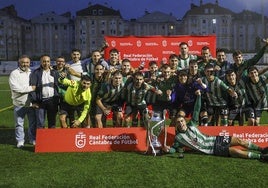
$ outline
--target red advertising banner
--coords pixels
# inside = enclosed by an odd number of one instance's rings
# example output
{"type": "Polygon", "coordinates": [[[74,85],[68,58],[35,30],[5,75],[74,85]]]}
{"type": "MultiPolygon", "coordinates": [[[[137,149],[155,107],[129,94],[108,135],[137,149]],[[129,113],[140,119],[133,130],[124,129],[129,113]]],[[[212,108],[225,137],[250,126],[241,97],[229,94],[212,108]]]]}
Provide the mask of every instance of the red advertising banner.
{"type": "MultiPolygon", "coordinates": [[[[106,151],[146,151],[147,147],[146,144],[146,130],[143,128],[92,128],[88,129],[37,129],[37,138],[36,143],[35,152],[83,152],[106,151]]],[[[200,130],[204,133],[209,135],[232,136],[238,137],[242,139],[251,141],[262,147],[268,147],[268,126],[248,127],[250,126],[238,127],[226,127],[220,126],[218,127],[200,127],[200,130]]],[[[167,133],[167,145],[172,145],[174,138],[174,127],[169,127],[167,133]]],[[[163,143],[164,138],[164,134],[162,134],[159,139],[163,143]]]]}
{"type": "Polygon", "coordinates": [[[161,62],[166,63],[168,59],[171,54],[175,54],[179,55],[179,44],[182,42],[186,42],[189,46],[189,50],[190,54],[200,55],[202,47],[206,46],[210,47],[211,55],[215,57],[216,53],[216,35],[209,35],[207,36],[146,36],[142,37],[132,36],[117,37],[113,36],[105,36],[105,39],[109,46],[109,47],[105,49],[105,59],[109,59],[109,52],[112,48],[116,48],[120,53],[120,59],[129,59],[132,63],[132,67],[137,67],[141,62],[145,62],[145,66],[147,69],[149,61],[155,61],[159,63],[161,62]]]}
{"type": "Polygon", "coordinates": [[[37,129],[37,138],[36,143],[35,152],[75,152],[108,151],[146,151],[146,130],[143,128],[100,128],[82,129],[37,129]]]}

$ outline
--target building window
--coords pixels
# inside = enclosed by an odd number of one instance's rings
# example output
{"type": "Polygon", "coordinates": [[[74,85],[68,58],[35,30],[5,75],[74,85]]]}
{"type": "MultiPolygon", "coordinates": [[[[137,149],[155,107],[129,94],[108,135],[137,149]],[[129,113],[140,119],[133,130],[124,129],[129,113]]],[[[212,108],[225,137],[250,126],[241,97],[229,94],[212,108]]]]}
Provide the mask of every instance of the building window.
{"type": "Polygon", "coordinates": [[[63,26],[64,30],[67,30],[67,26],[65,25],[63,26]]]}
{"type": "Polygon", "coordinates": [[[97,15],[97,10],[94,9],[92,12],[93,15],[97,15]]]}
{"type": "Polygon", "coordinates": [[[206,20],[202,20],[202,23],[205,24],[206,22],[206,20]]]}
{"type": "Polygon", "coordinates": [[[84,30],[80,30],[80,34],[82,35],[86,33],[85,32],[84,30]]]}
{"type": "Polygon", "coordinates": [[[55,29],[56,30],[58,30],[58,26],[56,24],[55,29]]]}
{"type": "Polygon", "coordinates": [[[87,24],[86,23],[85,20],[80,20],[80,24],[83,25],[87,24]]]}
{"type": "Polygon", "coordinates": [[[103,10],[101,9],[99,9],[98,12],[99,15],[103,15],[103,10]]]}
{"type": "Polygon", "coordinates": [[[214,9],[212,7],[210,10],[211,15],[212,14],[214,13],[214,9]]]}
{"type": "Polygon", "coordinates": [[[209,12],[209,10],[207,8],[204,10],[205,14],[208,14],[209,12]]]}
{"type": "Polygon", "coordinates": [[[91,25],[94,25],[95,23],[95,21],[93,19],[91,22],[91,25]]]}
{"type": "Polygon", "coordinates": [[[113,21],[110,21],[110,25],[116,25],[116,21],[115,20],[111,20],[113,21]]]}
{"type": "MultiPolygon", "coordinates": [[[[199,21],[195,18],[194,18],[189,21],[190,23],[189,24],[193,25],[191,26],[196,26],[198,22],[199,21]]],[[[186,22],[186,24],[187,24],[187,23],[186,22]]]]}

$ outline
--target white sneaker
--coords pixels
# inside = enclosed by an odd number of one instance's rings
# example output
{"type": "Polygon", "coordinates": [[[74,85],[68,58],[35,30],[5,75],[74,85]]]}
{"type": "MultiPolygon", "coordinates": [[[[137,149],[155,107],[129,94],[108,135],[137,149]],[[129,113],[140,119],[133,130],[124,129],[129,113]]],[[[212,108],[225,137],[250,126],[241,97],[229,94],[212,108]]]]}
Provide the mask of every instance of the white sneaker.
{"type": "Polygon", "coordinates": [[[17,148],[20,148],[24,146],[24,141],[18,141],[17,146],[17,148]]]}
{"type": "Polygon", "coordinates": [[[29,142],[31,143],[29,144],[32,144],[34,147],[36,145],[36,141],[34,140],[29,142]]]}

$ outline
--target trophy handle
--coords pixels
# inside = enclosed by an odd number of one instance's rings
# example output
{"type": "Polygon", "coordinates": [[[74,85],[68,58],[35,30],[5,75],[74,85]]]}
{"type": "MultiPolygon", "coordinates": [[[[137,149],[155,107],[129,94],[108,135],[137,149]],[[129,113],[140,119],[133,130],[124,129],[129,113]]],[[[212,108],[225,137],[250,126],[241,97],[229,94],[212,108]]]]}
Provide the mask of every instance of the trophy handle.
{"type": "Polygon", "coordinates": [[[165,110],[167,109],[163,110],[163,114],[164,128],[164,135],[165,133],[164,140],[164,147],[168,146],[166,145],[167,139],[167,129],[165,121],[167,110],[165,110]]]}
{"type": "Polygon", "coordinates": [[[149,148],[150,147],[152,150],[152,154],[153,152],[154,156],[156,156],[156,152],[152,143],[151,139],[151,135],[150,131],[147,130],[147,136],[149,143],[149,145],[151,146],[147,147],[147,149],[146,154],[148,152],[149,148]]]}
{"type": "Polygon", "coordinates": [[[146,141],[147,149],[145,153],[147,154],[149,152],[149,148],[153,149],[152,150],[152,154],[153,152],[154,156],[156,156],[156,152],[153,146],[151,138],[151,133],[152,131],[150,129],[150,121],[148,108],[146,108],[143,112],[144,116],[143,116],[146,127],[146,141]]]}

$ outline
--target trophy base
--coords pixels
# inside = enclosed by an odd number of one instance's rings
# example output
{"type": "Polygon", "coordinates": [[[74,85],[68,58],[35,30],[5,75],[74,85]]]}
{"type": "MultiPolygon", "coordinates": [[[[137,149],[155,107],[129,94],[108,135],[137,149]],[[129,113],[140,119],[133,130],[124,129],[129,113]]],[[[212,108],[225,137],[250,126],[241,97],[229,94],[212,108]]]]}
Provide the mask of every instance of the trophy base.
{"type": "Polygon", "coordinates": [[[164,153],[163,152],[161,147],[159,148],[154,147],[154,151],[151,147],[149,147],[145,154],[147,155],[151,155],[156,156],[154,155],[159,156],[160,156],[164,153]]]}

